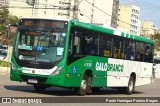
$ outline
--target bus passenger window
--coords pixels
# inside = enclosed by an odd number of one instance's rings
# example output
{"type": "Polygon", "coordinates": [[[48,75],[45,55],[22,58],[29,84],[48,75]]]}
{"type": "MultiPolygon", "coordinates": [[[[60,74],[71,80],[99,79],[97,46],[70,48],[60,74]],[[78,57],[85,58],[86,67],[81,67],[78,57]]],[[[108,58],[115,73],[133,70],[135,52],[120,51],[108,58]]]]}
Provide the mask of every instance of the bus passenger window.
{"type": "Polygon", "coordinates": [[[143,61],[144,57],[144,43],[142,43],[136,42],[136,53],[135,57],[136,55],[136,60],[139,61],[143,61]]]}
{"type": "Polygon", "coordinates": [[[111,47],[112,39],[109,35],[101,33],[100,34],[99,47],[99,55],[102,56],[111,57],[111,47]]]}
{"type": "Polygon", "coordinates": [[[80,46],[81,42],[81,39],[79,37],[75,36],[74,39],[73,49],[73,53],[80,54],[81,54],[81,44],[80,46]]]}
{"type": "Polygon", "coordinates": [[[150,44],[146,44],[145,47],[145,56],[144,61],[147,62],[151,62],[152,60],[151,56],[152,58],[152,49],[150,44]]]}
{"type": "Polygon", "coordinates": [[[125,44],[125,59],[130,60],[134,60],[135,46],[135,42],[131,41],[127,41],[126,39],[125,44]]]}
{"type": "Polygon", "coordinates": [[[113,41],[114,41],[113,45],[114,43],[113,47],[114,45],[113,54],[114,58],[120,58],[118,59],[123,58],[124,58],[124,54],[123,45],[123,39],[119,38],[120,37],[115,37],[113,41]]]}
{"type": "Polygon", "coordinates": [[[86,35],[85,40],[85,54],[92,55],[98,55],[98,44],[97,39],[98,41],[98,36],[94,34],[96,33],[93,33],[93,35],[88,34],[90,33],[85,33],[89,35],[86,35]]]}
{"type": "Polygon", "coordinates": [[[94,44],[94,40],[90,39],[90,40],[86,42],[86,51],[85,49],[86,53],[93,55],[96,55],[97,54],[96,51],[97,53],[96,49],[96,45],[94,44]]]}
{"type": "Polygon", "coordinates": [[[75,54],[78,55],[83,53],[83,46],[82,48],[83,44],[82,45],[83,41],[83,30],[79,29],[76,29],[74,26],[71,30],[71,35],[69,43],[69,47],[68,52],[69,50],[69,55],[75,54]]]}
{"type": "Polygon", "coordinates": [[[104,43],[104,56],[106,56],[110,57],[111,55],[111,42],[112,41],[108,40],[104,43]]]}

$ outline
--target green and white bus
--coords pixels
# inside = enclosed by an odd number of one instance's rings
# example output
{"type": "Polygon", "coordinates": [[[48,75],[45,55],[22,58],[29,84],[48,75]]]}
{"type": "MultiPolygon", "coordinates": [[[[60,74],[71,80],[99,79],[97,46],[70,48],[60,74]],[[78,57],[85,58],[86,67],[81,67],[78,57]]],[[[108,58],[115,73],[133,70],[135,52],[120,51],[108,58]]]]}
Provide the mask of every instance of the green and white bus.
{"type": "Polygon", "coordinates": [[[48,87],[52,86],[56,86],[68,88],[73,88],[79,95],[83,96],[87,93],[91,93],[96,91],[103,87],[110,87],[115,88],[128,94],[132,94],[136,85],[137,86],[148,84],[151,82],[152,71],[153,61],[153,47],[154,43],[152,40],[131,34],[127,33],[114,29],[96,25],[88,23],[81,22],[77,20],[63,20],[59,19],[39,18],[33,17],[31,18],[21,18],[21,19],[17,27],[16,35],[14,40],[12,56],[11,60],[12,62],[10,77],[13,81],[27,82],[27,84],[32,84],[37,91],[44,91],[48,87]]]}

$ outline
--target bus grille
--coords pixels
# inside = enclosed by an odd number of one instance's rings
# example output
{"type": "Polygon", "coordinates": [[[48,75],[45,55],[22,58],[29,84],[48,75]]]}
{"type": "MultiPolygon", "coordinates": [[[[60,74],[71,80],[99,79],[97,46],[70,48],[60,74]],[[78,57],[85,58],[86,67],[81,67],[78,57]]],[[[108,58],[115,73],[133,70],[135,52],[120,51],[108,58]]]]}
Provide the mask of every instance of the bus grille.
{"type": "Polygon", "coordinates": [[[21,77],[23,81],[28,82],[28,79],[36,79],[38,82],[38,84],[44,84],[47,79],[46,77],[36,77],[24,75],[20,75],[20,77],[21,77]]]}

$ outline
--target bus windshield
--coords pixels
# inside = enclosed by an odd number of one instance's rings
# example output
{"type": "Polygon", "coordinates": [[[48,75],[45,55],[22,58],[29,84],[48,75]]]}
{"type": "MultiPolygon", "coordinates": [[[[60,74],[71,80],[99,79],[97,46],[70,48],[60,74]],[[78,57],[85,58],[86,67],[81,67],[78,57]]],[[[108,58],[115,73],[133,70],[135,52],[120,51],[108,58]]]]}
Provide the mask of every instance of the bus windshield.
{"type": "MultiPolygon", "coordinates": [[[[63,57],[65,45],[66,39],[67,28],[63,26],[57,26],[58,22],[56,22],[56,26],[53,26],[55,23],[54,24],[50,22],[51,24],[51,26],[49,26],[50,24],[44,25],[48,22],[44,21],[39,21],[35,20],[37,21],[32,21],[32,24],[28,26],[28,23],[26,26],[26,23],[22,22],[23,24],[18,29],[17,40],[15,49],[15,53],[14,53],[16,58],[22,61],[36,62],[51,63],[55,62],[59,60],[63,57]]],[[[66,24],[65,22],[62,23],[66,24]]]]}

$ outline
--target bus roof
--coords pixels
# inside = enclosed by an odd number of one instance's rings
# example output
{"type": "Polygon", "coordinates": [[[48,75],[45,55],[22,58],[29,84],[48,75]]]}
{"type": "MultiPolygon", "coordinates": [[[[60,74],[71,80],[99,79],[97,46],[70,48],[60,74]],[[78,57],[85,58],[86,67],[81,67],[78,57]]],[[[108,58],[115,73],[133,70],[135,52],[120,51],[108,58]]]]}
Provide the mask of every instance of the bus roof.
{"type": "Polygon", "coordinates": [[[146,38],[145,38],[141,36],[136,35],[121,31],[115,28],[102,26],[89,23],[81,22],[77,20],[66,19],[56,18],[40,17],[23,17],[20,19],[37,19],[56,20],[63,21],[61,20],[65,21],[69,21],[67,22],[71,21],[71,23],[72,23],[76,26],[83,27],[81,28],[86,28],[92,30],[99,31],[105,33],[111,34],[114,35],[112,34],[119,36],[120,36],[131,39],[144,42],[152,44],[154,44],[154,41],[150,39],[146,38]]]}
{"type": "Polygon", "coordinates": [[[132,39],[135,40],[144,42],[152,44],[154,44],[154,41],[150,39],[146,38],[145,38],[141,36],[136,35],[121,31],[115,28],[107,27],[102,26],[89,23],[81,22],[77,20],[71,20],[72,23],[76,26],[77,26],[88,29],[98,31],[105,33],[111,34],[114,35],[112,34],[126,38],[132,39]]]}
{"type": "Polygon", "coordinates": [[[51,20],[56,20],[63,21],[61,20],[66,21],[70,21],[70,19],[57,18],[53,18],[43,17],[23,17],[20,19],[38,19],[51,20]]]}

